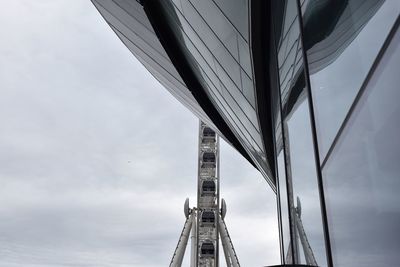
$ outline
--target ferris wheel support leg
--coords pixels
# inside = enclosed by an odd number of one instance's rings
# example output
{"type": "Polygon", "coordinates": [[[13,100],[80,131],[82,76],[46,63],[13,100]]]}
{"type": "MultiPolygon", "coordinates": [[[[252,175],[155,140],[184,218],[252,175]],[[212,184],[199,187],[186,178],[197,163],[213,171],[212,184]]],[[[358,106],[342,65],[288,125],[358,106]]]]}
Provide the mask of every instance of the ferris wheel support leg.
{"type": "Polygon", "coordinates": [[[191,258],[190,267],[196,267],[197,265],[196,261],[197,257],[197,222],[196,213],[197,212],[193,211],[192,216],[192,221],[191,240],[191,258]]]}
{"type": "Polygon", "coordinates": [[[220,230],[221,241],[222,245],[225,258],[227,267],[231,267],[232,266],[231,261],[230,254],[228,248],[228,246],[225,241],[223,237],[221,236],[223,235],[221,231],[220,230]]]}
{"type": "Polygon", "coordinates": [[[193,218],[195,218],[194,213],[192,213],[185,223],[180,237],[172,259],[170,265],[170,267],[181,267],[183,259],[187,245],[191,228],[192,228],[193,222],[193,218]]]}
{"type": "Polygon", "coordinates": [[[225,258],[227,262],[227,266],[230,267],[240,267],[231,239],[227,230],[226,225],[224,221],[220,215],[218,225],[219,223],[219,229],[222,245],[224,250],[225,258]]]}

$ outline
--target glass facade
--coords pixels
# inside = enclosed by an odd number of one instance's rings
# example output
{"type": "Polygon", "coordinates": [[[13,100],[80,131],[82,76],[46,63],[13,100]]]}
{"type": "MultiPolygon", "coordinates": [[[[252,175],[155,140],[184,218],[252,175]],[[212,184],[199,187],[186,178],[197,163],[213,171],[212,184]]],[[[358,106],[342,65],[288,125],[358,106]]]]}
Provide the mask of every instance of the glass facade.
{"type": "MultiPolygon", "coordinates": [[[[324,159],[341,125],[367,74],[398,14],[398,1],[350,1],[343,12],[337,15],[338,21],[330,35],[309,48],[307,52],[309,63],[311,87],[313,91],[313,97],[318,129],[318,136],[321,160],[324,159]],[[348,39],[344,38],[342,32],[346,32],[348,39]]],[[[310,5],[306,12],[313,13],[310,5]]],[[[327,31],[325,27],[314,31],[327,31]]],[[[330,23],[326,27],[331,27],[330,23]]]]}
{"type": "Polygon", "coordinates": [[[400,260],[400,241],[397,231],[400,221],[400,169],[397,164],[400,158],[398,136],[400,132],[399,76],[397,67],[400,63],[399,2],[378,0],[370,1],[272,1],[273,27],[272,37],[275,41],[276,73],[279,82],[277,88],[280,105],[275,105],[275,136],[279,206],[280,210],[282,261],[287,264],[294,263],[323,266],[396,266],[400,260]]]}
{"type": "Polygon", "coordinates": [[[146,9],[146,1],[117,0],[113,1],[93,0],[96,6],[119,37],[153,74],[180,99],[201,116],[205,115],[183,81],[182,71],[176,71],[177,64],[183,64],[194,72],[193,76],[207,97],[251,157],[257,167],[276,190],[278,203],[281,240],[282,263],[315,266],[396,266],[400,260],[400,237],[398,233],[400,222],[400,140],[400,93],[399,86],[400,44],[400,2],[396,0],[182,0],[159,0],[149,1],[158,12],[146,9]],[[148,18],[155,15],[164,16],[165,28],[172,37],[168,39],[153,30],[148,18]],[[262,74],[270,78],[263,89],[255,84],[259,79],[260,63],[253,58],[253,53],[262,57],[269,69],[262,74]],[[179,51],[180,61],[171,61],[164,49],[168,41],[175,41],[173,49],[179,51]],[[256,51],[253,45],[254,38],[267,38],[271,45],[263,51],[256,51]],[[265,36],[254,36],[253,27],[265,25],[265,36]],[[260,115],[260,103],[268,103],[270,111],[260,115]],[[272,137],[267,138],[262,130],[271,129],[272,137]],[[254,20],[256,12],[263,12],[264,16],[254,20]],[[255,3],[261,3],[262,10],[254,10],[255,3]],[[266,155],[273,155],[274,162],[268,162],[266,155]],[[270,120],[263,120],[261,116],[271,116],[270,120]]]}
{"type": "MultiPolygon", "coordinates": [[[[299,20],[297,13],[297,1],[282,1],[274,7],[281,10],[284,16],[276,21],[274,30],[276,43],[277,66],[279,79],[281,110],[281,127],[280,132],[283,142],[283,152],[285,156],[286,180],[285,189],[280,182],[280,203],[287,203],[288,210],[281,214],[289,213],[291,234],[291,244],[286,240],[285,263],[299,263],[312,265],[325,266],[327,262],[325,253],[324,234],[318,188],[318,179],[316,162],[314,156],[313,141],[308,103],[308,94],[305,81],[305,72],[299,20]]],[[[284,239],[288,240],[287,226],[289,222],[284,222],[285,218],[283,215],[282,228],[284,239]]],[[[277,159],[278,168],[282,168],[282,157],[280,152],[277,159]]],[[[279,175],[284,171],[277,170],[279,175]]]]}
{"type": "Polygon", "coordinates": [[[278,177],[277,186],[277,190],[280,196],[279,200],[279,204],[281,227],[281,241],[282,259],[286,256],[291,248],[289,248],[291,237],[291,233],[289,219],[289,211],[287,185],[287,179],[285,165],[285,161],[283,147],[282,129],[280,119],[280,112],[277,118],[276,129],[276,140],[277,162],[277,173],[278,177]]]}
{"type": "Polygon", "coordinates": [[[400,32],[397,30],[395,35],[362,93],[336,145],[323,170],[324,179],[326,187],[327,206],[332,240],[332,250],[335,266],[396,266],[400,260],[400,243],[398,231],[400,224],[400,168],[399,164],[400,154],[400,143],[398,139],[400,131],[400,108],[399,104],[400,94],[399,86],[400,82],[398,67],[400,60],[400,32]],[[360,258],[354,263],[354,257],[360,258]]]}
{"type": "MultiPolygon", "coordinates": [[[[227,8],[227,3],[223,1],[216,2],[211,0],[198,1],[194,0],[183,1],[175,0],[173,1],[160,1],[161,7],[167,15],[169,22],[182,46],[187,59],[190,59],[191,67],[196,70],[197,79],[201,81],[208,96],[237,137],[241,141],[256,164],[266,177],[271,177],[269,164],[266,159],[265,148],[262,137],[256,107],[255,91],[251,64],[250,49],[247,36],[242,35],[247,32],[239,29],[248,28],[248,20],[239,21],[231,16],[239,12],[244,19],[247,15],[246,8],[233,10],[226,14],[222,11],[227,8]]],[[[243,6],[248,6],[248,1],[241,1],[243,6]]]]}

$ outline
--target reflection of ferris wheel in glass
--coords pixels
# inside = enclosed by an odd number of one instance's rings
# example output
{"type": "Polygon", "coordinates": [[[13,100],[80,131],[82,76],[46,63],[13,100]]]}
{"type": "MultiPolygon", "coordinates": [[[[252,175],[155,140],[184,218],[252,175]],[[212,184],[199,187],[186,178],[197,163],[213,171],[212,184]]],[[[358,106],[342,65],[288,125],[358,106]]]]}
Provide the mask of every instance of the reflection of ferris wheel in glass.
{"type": "MultiPolygon", "coordinates": [[[[307,265],[318,266],[313,252],[310,245],[306,234],[304,228],[301,218],[301,203],[299,197],[297,197],[297,207],[291,206],[291,212],[294,223],[294,241],[293,243],[295,247],[294,252],[295,253],[294,258],[296,262],[300,262],[299,243],[298,241],[300,240],[303,250],[305,260],[307,265]]],[[[292,251],[291,246],[292,243],[290,243],[288,251],[286,258],[286,262],[290,262],[292,258],[291,251],[292,251]]]]}

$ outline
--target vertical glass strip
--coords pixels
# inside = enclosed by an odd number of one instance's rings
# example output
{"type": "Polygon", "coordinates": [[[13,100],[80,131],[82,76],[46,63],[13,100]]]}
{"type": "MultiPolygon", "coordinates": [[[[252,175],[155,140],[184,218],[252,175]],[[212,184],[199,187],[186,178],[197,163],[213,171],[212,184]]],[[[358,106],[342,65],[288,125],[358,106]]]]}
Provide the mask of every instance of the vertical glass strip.
{"type": "MultiPolygon", "coordinates": [[[[287,194],[288,215],[282,212],[282,216],[288,216],[291,220],[291,228],[288,232],[292,234],[290,244],[286,244],[286,263],[303,264],[314,266],[327,266],[324,232],[322,220],[317,168],[312,127],[312,123],[310,119],[309,98],[306,83],[300,28],[297,10],[297,1],[274,1],[275,14],[283,14],[282,18],[276,18],[275,31],[277,36],[279,79],[282,108],[281,112],[282,120],[282,156],[278,155],[278,169],[284,160],[287,183],[286,193],[282,188],[280,194],[287,194]]],[[[289,227],[282,222],[282,229],[289,227]]],[[[285,203],[282,196],[281,201],[285,203]]],[[[282,176],[282,171],[278,174],[282,176]]]]}

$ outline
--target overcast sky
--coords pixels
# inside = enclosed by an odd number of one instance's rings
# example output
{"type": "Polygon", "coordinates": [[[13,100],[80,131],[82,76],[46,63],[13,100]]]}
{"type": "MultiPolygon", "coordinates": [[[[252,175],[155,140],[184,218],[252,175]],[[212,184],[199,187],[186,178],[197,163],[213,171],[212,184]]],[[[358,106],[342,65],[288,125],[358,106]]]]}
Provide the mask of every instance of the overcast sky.
{"type": "MultiPolygon", "coordinates": [[[[81,267],[168,266],[184,223],[183,204],[187,196],[193,205],[196,199],[197,149],[198,120],[165,90],[128,51],[103,20],[89,0],[0,0],[2,8],[0,12],[0,55],[0,267],[66,266],[81,267]]],[[[221,195],[228,203],[227,223],[242,266],[246,267],[279,264],[279,250],[275,195],[260,174],[226,143],[221,143],[221,195]]]]}

